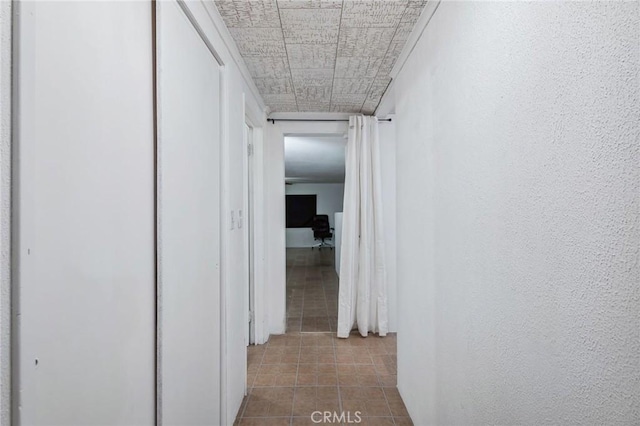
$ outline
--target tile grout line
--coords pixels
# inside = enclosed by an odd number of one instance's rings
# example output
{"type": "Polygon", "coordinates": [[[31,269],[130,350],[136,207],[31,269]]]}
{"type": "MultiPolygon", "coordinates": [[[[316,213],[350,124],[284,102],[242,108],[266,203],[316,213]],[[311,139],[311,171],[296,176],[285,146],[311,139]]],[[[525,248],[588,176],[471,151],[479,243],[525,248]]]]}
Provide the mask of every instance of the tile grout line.
{"type": "Polygon", "coordinates": [[[395,418],[393,411],[391,409],[387,395],[386,390],[385,392],[384,387],[381,387],[385,398],[386,404],[387,402],[387,407],[392,417],[393,424],[396,425],[395,418]]]}
{"type": "Polygon", "coordinates": [[[265,353],[266,351],[266,347],[268,347],[268,342],[267,342],[260,358],[260,362],[258,364],[258,368],[256,374],[256,378],[255,376],[250,387],[248,385],[249,389],[245,406],[243,407],[241,415],[238,417],[242,420],[245,416],[245,413],[248,405],[252,397],[252,391],[253,391],[256,379],[262,365],[264,358],[265,353]]]}
{"type": "Polygon", "coordinates": [[[300,360],[302,344],[302,336],[300,336],[300,340],[298,348],[298,359],[296,365],[296,376],[293,388],[293,394],[289,425],[292,426],[293,424],[294,411],[295,403],[295,398],[297,391],[297,385],[299,373],[300,365],[300,360]]]}
{"type": "Polygon", "coordinates": [[[334,61],[334,67],[332,79],[331,90],[329,102],[329,111],[331,112],[332,107],[333,103],[333,92],[335,84],[336,75],[337,69],[337,65],[338,53],[340,44],[340,37],[342,26],[342,20],[344,9],[344,0],[342,0],[341,7],[340,18],[338,26],[338,32],[336,44],[336,51],[334,61]]]}
{"type": "MultiPolygon", "coordinates": [[[[395,27],[394,32],[391,38],[384,55],[380,58],[382,58],[381,64],[377,71],[372,81],[367,90],[367,95],[366,93],[365,99],[362,104],[360,110],[361,114],[365,103],[366,103],[371,92],[380,72],[380,68],[386,57],[388,53],[394,38],[397,33],[403,17],[409,6],[408,2],[404,9],[396,26],[395,27]]],[[[377,105],[379,105],[382,99],[382,95],[379,100],[377,105]]],[[[387,88],[388,86],[390,84],[387,84],[387,88]]],[[[397,56],[396,59],[397,61],[397,56]]],[[[385,90],[386,92],[386,87],[385,90]]]]}
{"type": "Polygon", "coordinates": [[[284,33],[284,27],[282,23],[282,19],[279,5],[277,1],[275,2],[278,15],[278,18],[280,22],[280,27],[282,35],[282,39],[285,50],[286,59],[287,61],[287,65],[289,72],[289,77],[291,86],[296,104],[296,110],[299,111],[299,108],[297,96],[296,89],[294,85],[292,72],[291,67],[291,60],[290,62],[288,51],[286,39],[284,33]]]}
{"type": "Polygon", "coordinates": [[[334,354],[336,381],[337,390],[338,398],[338,408],[341,413],[343,413],[343,404],[341,392],[340,382],[338,368],[337,352],[336,343],[337,336],[331,339],[334,354]]]}
{"type": "MultiPolygon", "coordinates": [[[[291,410],[291,414],[289,424],[291,426],[293,425],[294,416],[295,400],[296,395],[298,391],[298,385],[300,366],[300,358],[302,350],[302,336],[300,333],[300,338],[298,356],[298,360],[296,366],[296,379],[295,379],[292,405],[291,410]]],[[[297,332],[301,333],[302,329],[302,323],[304,315],[304,310],[306,290],[306,277],[307,271],[306,265],[304,268],[304,277],[305,279],[302,288],[302,295],[300,315],[299,320],[300,320],[299,331],[297,332]]]]}
{"type": "MultiPolygon", "coordinates": [[[[392,421],[394,425],[396,425],[395,420],[393,416],[393,412],[391,409],[388,398],[381,379],[372,356],[373,355],[369,354],[372,359],[373,364],[376,372],[376,379],[377,379],[384,396],[385,401],[389,412],[392,417],[392,421]]],[[[386,346],[384,352],[386,357],[388,353],[388,350],[386,346]]],[[[367,352],[369,352],[369,348],[367,348],[367,352]]]]}

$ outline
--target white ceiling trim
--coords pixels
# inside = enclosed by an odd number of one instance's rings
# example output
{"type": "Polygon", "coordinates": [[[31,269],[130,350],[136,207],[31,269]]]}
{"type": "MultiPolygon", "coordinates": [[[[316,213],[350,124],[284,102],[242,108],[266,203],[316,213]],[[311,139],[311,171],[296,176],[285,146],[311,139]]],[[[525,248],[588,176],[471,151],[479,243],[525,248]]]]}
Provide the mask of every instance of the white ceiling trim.
{"type": "Polygon", "coordinates": [[[431,19],[439,6],[441,0],[429,0],[422,12],[412,31],[398,57],[390,73],[390,78],[395,79],[404,66],[415,46],[422,36],[431,19]]]}
{"type": "Polygon", "coordinates": [[[430,0],[426,5],[407,40],[407,41],[397,59],[395,64],[390,73],[391,81],[382,96],[374,113],[377,117],[395,113],[394,86],[396,77],[400,73],[414,48],[421,37],[438,7],[441,0],[430,0]]]}
{"type": "Polygon", "coordinates": [[[348,120],[350,116],[355,115],[359,115],[354,113],[342,113],[328,112],[324,113],[312,112],[275,112],[268,115],[268,119],[287,119],[300,120],[313,121],[336,120],[348,120]]]}

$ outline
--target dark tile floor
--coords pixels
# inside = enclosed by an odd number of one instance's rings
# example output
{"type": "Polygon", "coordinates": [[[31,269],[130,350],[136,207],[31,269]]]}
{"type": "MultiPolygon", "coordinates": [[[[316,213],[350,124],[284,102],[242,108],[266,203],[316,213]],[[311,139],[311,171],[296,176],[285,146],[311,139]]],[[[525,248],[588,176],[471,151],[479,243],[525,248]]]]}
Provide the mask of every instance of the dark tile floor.
{"type": "Polygon", "coordinates": [[[347,339],[338,339],[335,335],[337,312],[337,276],[333,267],[334,252],[330,250],[288,249],[287,257],[287,334],[279,336],[272,336],[267,344],[248,347],[248,393],[237,416],[236,425],[296,425],[337,424],[382,425],[412,425],[411,421],[396,387],[396,337],[394,333],[383,337],[369,335],[366,339],[355,333],[347,339]],[[323,412],[335,413],[339,417],[322,422],[323,412]]]}

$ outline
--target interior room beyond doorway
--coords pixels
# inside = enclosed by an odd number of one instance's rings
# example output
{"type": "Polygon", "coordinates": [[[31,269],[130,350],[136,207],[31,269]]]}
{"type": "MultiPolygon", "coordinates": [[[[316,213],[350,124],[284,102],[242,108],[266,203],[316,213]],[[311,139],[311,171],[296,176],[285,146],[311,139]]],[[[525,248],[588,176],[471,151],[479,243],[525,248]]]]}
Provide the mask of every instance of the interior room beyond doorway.
{"type": "MultiPolygon", "coordinates": [[[[315,239],[311,221],[314,215],[327,215],[330,227],[336,229],[335,214],[342,212],[344,191],[345,167],[345,153],[346,139],[344,134],[303,134],[284,136],[285,168],[285,192],[288,203],[301,196],[307,196],[307,204],[297,206],[304,211],[299,212],[308,216],[306,222],[299,220],[295,223],[287,218],[286,241],[286,248],[306,248],[313,247],[321,241],[315,239]]],[[[328,242],[334,246],[335,238],[328,242]]]]}

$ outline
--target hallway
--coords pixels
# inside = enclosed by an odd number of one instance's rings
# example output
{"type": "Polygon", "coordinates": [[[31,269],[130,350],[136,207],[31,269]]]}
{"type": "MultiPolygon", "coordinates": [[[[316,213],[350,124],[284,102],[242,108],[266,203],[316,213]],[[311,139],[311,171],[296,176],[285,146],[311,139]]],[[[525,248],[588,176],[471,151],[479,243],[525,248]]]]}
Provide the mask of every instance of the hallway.
{"type": "Polygon", "coordinates": [[[244,400],[236,421],[237,425],[310,425],[320,423],[326,410],[332,417],[325,423],[344,424],[354,423],[361,417],[361,425],[412,425],[411,421],[396,386],[396,334],[390,334],[383,338],[371,335],[367,339],[353,333],[349,339],[338,339],[335,334],[337,311],[338,278],[333,265],[334,250],[287,249],[287,334],[278,336],[272,336],[267,344],[248,347],[248,394],[244,400]]]}
{"type": "Polygon", "coordinates": [[[0,1],[0,426],[93,425],[409,424],[426,425],[640,425],[640,35],[640,1],[491,2],[424,0],[354,0],[34,1],[0,1]],[[351,284],[361,330],[388,328],[389,335],[360,337],[338,321],[338,292],[351,284]],[[314,250],[313,216],[327,215],[335,244],[345,255],[339,284],[333,250],[314,250]]]}

